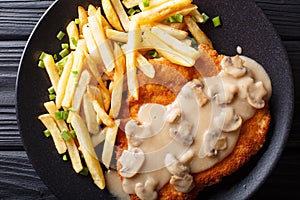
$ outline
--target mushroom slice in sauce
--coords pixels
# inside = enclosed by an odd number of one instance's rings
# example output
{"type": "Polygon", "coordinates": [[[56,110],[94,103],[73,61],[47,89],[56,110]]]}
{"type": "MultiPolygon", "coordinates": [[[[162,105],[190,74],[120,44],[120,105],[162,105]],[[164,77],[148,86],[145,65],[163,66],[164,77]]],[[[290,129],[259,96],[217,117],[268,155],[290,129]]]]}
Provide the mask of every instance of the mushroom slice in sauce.
{"type": "Polygon", "coordinates": [[[176,103],[175,102],[172,104],[167,106],[166,121],[169,123],[175,123],[181,116],[181,111],[180,106],[176,103]]]}
{"type": "Polygon", "coordinates": [[[206,95],[203,90],[204,86],[203,82],[202,81],[198,79],[195,79],[191,81],[191,87],[196,97],[196,99],[197,99],[200,106],[201,107],[202,107],[208,103],[209,99],[206,95]]]}
{"type": "Polygon", "coordinates": [[[119,158],[119,162],[122,166],[122,168],[120,170],[120,175],[127,178],[133,177],[134,175],[138,173],[139,170],[144,162],[145,158],[144,152],[140,149],[138,148],[133,148],[130,150],[124,150],[122,153],[121,157],[119,158]]]}
{"type": "Polygon", "coordinates": [[[193,176],[192,176],[189,174],[185,174],[183,177],[175,175],[172,176],[170,180],[170,184],[172,184],[176,190],[180,192],[187,193],[191,191],[193,189],[194,185],[193,176]]]}
{"type": "Polygon", "coordinates": [[[264,86],[262,82],[260,81],[249,86],[248,91],[248,95],[247,100],[249,104],[255,108],[260,109],[264,107],[265,105],[265,101],[263,100],[264,96],[268,95],[267,94],[267,91],[264,86]]]}
{"type": "Polygon", "coordinates": [[[202,151],[200,151],[199,157],[206,157],[204,156],[212,157],[217,156],[218,152],[218,151],[225,150],[227,147],[227,137],[222,135],[220,132],[216,131],[207,131],[204,136],[203,148],[202,151]]]}
{"type": "Polygon", "coordinates": [[[137,196],[142,200],[153,200],[157,199],[158,194],[157,193],[156,189],[157,183],[150,177],[148,177],[144,185],[141,183],[137,183],[135,186],[135,191],[137,196]]]}
{"type": "Polygon", "coordinates": [[[227,132],[232,132],[237,130],[241,127],[242,123],[243,120],[242,120],[241,116],[240,116],[236,114],[235,113],[233,108],[225,108],[223,113],[224,115],[224,124],[222,130],[222,131],[227,132]]]}
{"type": "Polygon", "coordinates": [[[238,78],[244,76],[246,74],[247,70],[243,65],[243,60],[238,56],[236,56],[232,58],[228,56],[226,56],[222,59],[221,64],[221,65],[224,71],[228,74],[236,78],[238,78]]]}
{"type": "Polygon", "coordinates": [[[180,123],[175,127],[171,127],[169,132],[171,136],[172,136],[174,140],[186,146],[190,146],[193,142],[194,141],[194,137],[192,131],[192,124],[186,121],[184,121],[180,123]]]}
{"type": "Polygon", "coordinates": [[[189,173],[189,168],[185,165],[177,160],[173,154],[169,153],[168,153],[165,158],[165,163],[166,167],[171,174],[176,175],[182,177],[185,175],[183,174],[189,173]]]}

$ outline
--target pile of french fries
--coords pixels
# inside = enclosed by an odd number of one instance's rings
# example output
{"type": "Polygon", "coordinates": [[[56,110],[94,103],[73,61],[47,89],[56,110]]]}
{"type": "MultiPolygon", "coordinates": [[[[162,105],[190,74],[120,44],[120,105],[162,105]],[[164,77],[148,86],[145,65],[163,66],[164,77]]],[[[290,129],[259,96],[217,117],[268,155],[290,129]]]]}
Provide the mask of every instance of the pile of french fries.
{"type": "Polygon", "coordinates": [[[211,42],[198,26],[197,22],[203,22],[203,18],[191,0],[151,0],[147,1],[139,0],[101,0],[103,14],[100,7],[89,5],[87,10],[79,5],[78,10],[78,18],[70,22],[66,28],[69,44],[70,52],[65,58],[61,73],[59,73],[60,68],[52,55],[46,54],[43,58],[43,62],[56,95],[55,100],[43,103],[48,113],[39,116],[40,120],[50,132],[56,148],[59,154],[68,154],[75,172],[79,173],[85,168],[81,158],[83,156],[86,165],[96,185],[103,190],[105,186],[104,176],[94,147],[104,141],[104,146],[101,161],[109,169],[113,153],[115,141],[120,121],[118,117],[121,107],[124,77],[127,76],[128,94],[136,100],[139,96],[138,87],[137,70],[141,70],[145,75],[151,78],[155,77],[155,71],[147,56],[148,50],[154,50],[162,57],[174,63],[187,67],[192,67],[199,56],[199,51],[192,47],[190,35],[200,44],[205,44],[212,48],[211,42]],[[127,15],[128,9],[139,8],[139,12],[131,16],[127,15]],[[173,16],[179,16],[180,22],[173,22],[167,21],[173,16]],[[57,118],[57,114],[63,112],[68,113],[66,118],[57,118]],[[72,130],[76,135],[71,134],[72,130]]]}

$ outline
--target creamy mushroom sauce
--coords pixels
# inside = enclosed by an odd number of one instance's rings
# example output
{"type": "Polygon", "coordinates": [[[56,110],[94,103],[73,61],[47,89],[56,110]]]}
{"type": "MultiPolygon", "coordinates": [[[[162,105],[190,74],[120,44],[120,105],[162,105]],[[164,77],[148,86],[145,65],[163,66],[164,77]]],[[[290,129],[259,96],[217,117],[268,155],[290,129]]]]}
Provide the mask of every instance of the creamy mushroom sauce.
{"type": "Polygon", "coordinates": [[[194,186],[192,173],[198,173],[211,167],[229,155],[236,145],[242,123],[253,116],[256,110],[264,107],[265,103],[270,97],[272,89],[270,79],[261,65],[248,57],[240,56],[231,57],[225,56],[221,62],[222,70],[216,76],[192,80],[184,86],[173,103],[166,106],[151,103],[142,105],[138,113],[138,121],[131,120],[126,125],[125,130],[128,141],[128,150],[124,150],[118,161],[121,165],[120,173],[124,178],[122,184],[124,191],[129,194],[136,194],[140,199],[151,200],[157,198],[159,190],[168,182],[173,185],[177,191],[185,193],[190,191],[194,186]]]}

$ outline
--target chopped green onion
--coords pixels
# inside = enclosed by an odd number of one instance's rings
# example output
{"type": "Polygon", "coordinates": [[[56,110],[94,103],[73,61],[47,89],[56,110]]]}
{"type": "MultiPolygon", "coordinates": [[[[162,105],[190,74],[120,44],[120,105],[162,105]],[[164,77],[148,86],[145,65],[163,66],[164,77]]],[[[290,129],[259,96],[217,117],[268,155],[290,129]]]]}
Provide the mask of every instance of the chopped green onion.
{"type": "Polygon", "coordinates": [[[62,43],[61,45],[62,49],[68,49],[69,48],[69,44],[67,43],[62,43]]]}
{"type": "Polygon", "coordinates": [[[56,94],[49,94],[49,98],[51,101],[56,99],[56,94]]]}
{"type": "Polygon", "coordinates": [[[56,63],[58,67],[62,67],[66,64],[68,57],[65,57],[56,63]]]}
{"type": "Polygon", "coordinates": [[[71,129],[70,134],[74,139],[76,136],[76,134],[74,130],[72,130],[71,129]]]}
{"type": "Polygon", "coordinates": [[[67,120],[68,116],[68,111],[57,111],[59,112],[55,112],[55,118],[58,120],[67,120]]]}
{"type": "Polygon", "coordinates": [[[158,54],[156,50],[149,50],[147,53],[149,56],[153,58],[157,58],[158,56],[158,54]]]}
{"type": "Polygon", "coordinates": [[[67,49],[63,49],[63,50],[59,52],[59,55],[63,58],[69,54],[69,50],[67,49]]]}
{"type": "Polygon", "coordinates": [[[60,40],[62,40],[65,35],[65,33],[61,31],[60,30],[56,37],[60,40]]]}
{"type": "Polygon", "coordinates": [[[71,137],[69,135],[67,130],[65,128],[63,131],[62,129],[61,136],[65,141],[68,141],[71,137]]]}
{"type": "Polygon", "coordinates": [[[77,46],[77,40],[73,37],[71,37],[71,41],[74,46],[77,46]]]}
{"type": "Polygon", "coordinates": [[[202,13],[202,14],[204,21],[203,23],[208,22],[206,21],[210,18],[206,13],[202,13]]]}
{"type": "Polygon", "coordinates": [[[89,171],[87,167],[85,167],[81,170],[83,171],[80,171],[80,174],[86,176],[89,174],[89,171]]]}
{"type": "Polygon", "coordinates": [[[141,11],[138,9],[130,8],[127,13],[128,13],[129,16],[131,16],[141,11]]]}
{"type": "Polygon", "coordinates": [[[183,15],[181,14],[177,14],[173,17],[175,18],[177,22],[182,23],[183,21],[183,15]]]}
{"type": "Polygon", "coordinates": [[[176,18],[173,16],[169,16],[169,21],[172,23],[176,22],[176,18]]]}
{"type": "Polygon", "coordinates": [[[66,161],[68,160],[67,154],[64,154],[63,156],[63,160],[66,161]]]}
{"type": "Polygon", "coordinates": [[[54,54],[53,57],[56,62],[58,59],[58,55],[56,54],[54,54]]]}
{"type": "Polygon", "coordinates": [[[47,129],[48,130],[44,130],[43,132],[46,137],[49,137],[51,134],[49,130],[47,129]]]}
{"type": "Polygon", "coordinates": [[[164,21],[163,19],[163,24],[165,24],[165,25],[169,23],[169,22],[166,18],[164,21]]]}
{"type": "Polygon", "coordinates": [[[39,60],[43,60],[47,54],[44,52],[42,52],[39,58],[39,60]]]}
{"type": "Polygon", "coordinates": [[[145,7],[149,7],[149,2],[150,4],[149,0],[143,0],[143,6],[145,7]]]}
{"type": "Polygon", "coordinates": [[[221,25],[221,21],[220,16],[217,16],[213,18],[212,21],[215,28],[221,25]]]}
{"type": "Polygon", "coordinates": [[[80,22],[79,18],[75,18],[74,22],[75,20],[75,24],[78,24],[76,25],[80,24],[80,22]]]}
{"type": "Polygon", "coordinates": [[[59,67],[59,71],[58,72],[60,77],[62,75],[63,71],[63,67],[62,66],[58,66],[59,67]]]}
{"type": "Polygon", "coordinates": [[[71,72],[73,76],[78,76],[79,72],[76,70],[74,70],[71,72]]]}
{"type": "Polygon", "coordinates": [[[55,92],[54,87],[52,86],[49,88],[48,89],[49,94],[54,94],[55,92]]]}
{"type": "Polygon", "coordinates": [[[41,59],[38,64],[38,67],[41,68],[45,68],[45,67],[44,63],[41,59]]]}

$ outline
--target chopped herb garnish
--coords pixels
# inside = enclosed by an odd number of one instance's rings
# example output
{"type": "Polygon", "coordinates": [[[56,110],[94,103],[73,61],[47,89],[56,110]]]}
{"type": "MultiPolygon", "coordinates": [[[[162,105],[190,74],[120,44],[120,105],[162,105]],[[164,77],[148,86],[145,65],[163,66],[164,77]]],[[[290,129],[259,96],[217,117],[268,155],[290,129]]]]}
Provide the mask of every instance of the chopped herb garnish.
{"type": "Polygon", "coordinates": [[[169,22],[166,18],[164,21],[163,19],[163,24],[165,24],[165,25],[169,23],[169,22]]]}
{"type": "Polygon", "coordinates": [[[76,134],[74,130],[72,130],[71,129],[70,134],[74,139],[76,136],[76,134]]]}
{"type": "Polygon", "coordinates": [[[208,22],[206,21],[210,18],[206,13],[202,13],[203,18],[204,22],[202,23],[208,22]]]}
{"type": "Polygon", "coordinates": [[[71,72],[73,76],[78,76],[79,72],[76,70],[74,70],[71,72]]]}
{"type": "Polygon", "coordinates": [[[60,40],[62,40],[65,35],[65,33],[61,31],[60,30],[56,37],[60,40]]]}
{"type": "Polygon", "coordinates": [[[89,171],[87,167],[84,167],[82,171],[80,171],[80,174],[86,176],[89,174],[89,171]]]}
{"type": "Polygon", "coordinates": [[[54,87],[52,86],[49,88],[48,89],[49,94],[54,94],[55,92],[54,87]]]}
{"type": "Polygon", "coordinates": [[[72,36],[71,41],[74,46],[77,46],[77,40],[73,37],[72,36]]]}
{"type": "Polygon", "coordinates": [[[63,49],[63,50],[59,52],[59,55],[63,58],[69,54],[69,50],[67,49],[63,49]]]}
{"type": "Polygon", "coordinates": [[[182,23],[183,21],[183,15],[181,14],[177,14],[174,16],[177,22],[182,23]]]}
{"type": "Polygon", "coordinates": [[[169,16],[169,21],[172,23],[176,22],[176,18],[173,16],[169,16]]]}
{"type": "Polygon", "coordinates": [[[66,64],[68,57],[65,57],[56,63],[58,67],[62,67],[66,64]]]}
{"type": "Polygon", "coordinates": [[[127,12],[129,16],[131,16],[137,13],[142,12],[138,9],[130,8],[127,12]]]}
{"type": "Polygon", "coordinates": [[[75,18],[74,22],[75,20],[75,24],[78,24],[76,25],[80,24],[80,22],[79,18],[75,18]]]}
{"type": "Polygon", "coordinates": [[[47,54],[44,52],[42,52],[39,58],[39,60],[43,60],[47,54]]]}
{"type": "Polygon", "coordinates": [[[68,116],[68,111],[58,111],[60,112],[55,112],[55,118],[58,120],[67,120],[68,116]]]}
{"type": "Polygon", "coordinates": [[[41,59],[38,64],[38,67],[41,68],[45,68],[45,67],[44,63],[41,59]]]}
{"type": "Polygon", "coordinates": [[[72,138],[70,137],[67,130],[65,128],[63,131],[62,129],[61,136],[65,141],[67,141],[72,138]]]}
{"type": "Polygon", "coordinates": [[[69,49],[69,44],[67,43],[62,43],[61,45],[62,49],[69,49]]]}
{"type": "Polygon", "coordinates": [[[147,56],[148,55],[152,58],[157,58],[158,56],[158,52],[155,50],[150,50],[147,52],[147,56]]]}
{"type": "Polygon", "coordinates": [[[64,154],[63,156],[63,160],[66,161],[68,160],[67,154],[64,154]]]}
{"type": "Polygon", "coordinates": [[[148,1],[150,0],[143,0],[143,6],[145,7],[149,7],[150,2],[148,1]]]}
{"type": "Polygon", "coordinates": [[[56,54],[54,54],[53,57],[56,62],[58,59],[58,55],[56,54]]]}
{"type": "Polygon", "coordinates": [[[56,94],[49,94],[49,98],[51,101],[56,99],[56,94]]]}
{"type": "Polygon", "coordinates": [[[60,77],[62,75],[63,71],[63,66],[57,66],[59,67],[59,71],[58,72],[60,77]]]}
{"type": "Polygon", "coordinates": [[[220,26],[221,25],[221,21],[220,16],[217,16],[213,18],[212,21],[215,28],[220,26]]]}
{"type": "Polygon", "coordinates": [[[44,135],[47,137],[49,137],[51,134],[49,130],[47,129],[43,131],[44,135]]]}

